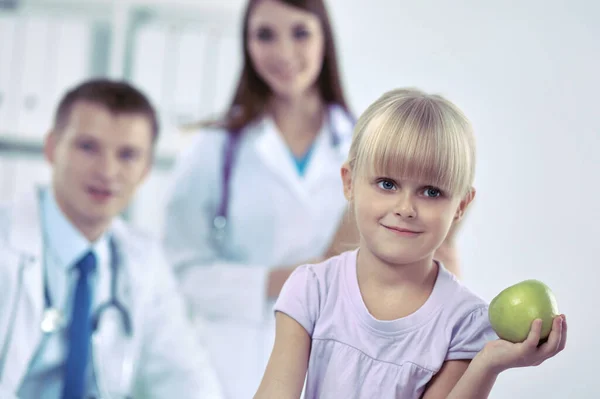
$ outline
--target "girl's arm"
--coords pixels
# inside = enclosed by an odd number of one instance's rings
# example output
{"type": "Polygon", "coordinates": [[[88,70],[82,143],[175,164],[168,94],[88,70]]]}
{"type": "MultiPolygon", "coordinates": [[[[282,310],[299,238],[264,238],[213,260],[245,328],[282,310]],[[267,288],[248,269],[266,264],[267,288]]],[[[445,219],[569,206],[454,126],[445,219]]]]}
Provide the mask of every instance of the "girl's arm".
{"type": "Polygon", "coordinates": [[[448,394],[462,377],[469,366],[471,360],[451,360],[445,362],[442,367],[429,383],[422,398],[427,399],[445,398],[448,394]]]}
{"type": "Polygon", "coordinates": [[[539,346],[541,327],[541,320],[534,321],[528,337],[523,343],[514,344],[503,340],[496,340],[488,343],[480,353],[469,363],[465,361],[448,361],[434,378],[423,395],[423,399],[487,399],[498,376],[501,372],[511,368],[537,366],[557,354],[565,348],[567,336],[567,328],[564,316],[558,316],[554,319],[553,327],[547,342],[539,346]]]}
{"type": "Polygon", "coordinates": [[[276,336],[274,346],[263,378],[254,399],[269,399],[273,398],[284,399],[299,399],[302,392],[308,365],[311,341],[310,337],[305,329],[296,321],[284,313],[276,312],[276,336]]]}

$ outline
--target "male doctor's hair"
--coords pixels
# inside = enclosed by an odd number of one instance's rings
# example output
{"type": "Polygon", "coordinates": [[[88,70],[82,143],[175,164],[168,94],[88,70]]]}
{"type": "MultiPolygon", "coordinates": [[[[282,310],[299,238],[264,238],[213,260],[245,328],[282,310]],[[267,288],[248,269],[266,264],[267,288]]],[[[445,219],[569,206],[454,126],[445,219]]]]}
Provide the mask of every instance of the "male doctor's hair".
{"type": "MultiPolygon", "coordinates": [[[[248,47],[248,35],[249,19],[254,8],[261,0],[248,0],[243,19],[243,65],[240,77],[231,103],[222,123],[228,131],[236,132],[242,129],[264,113],[269,99],[272,93],[270,87],[259,75],[253,66],[248,47]]],[[[316,15],[320,20],[324,38],[324,55],[322,69],[316,83],[319,89],[319,93],[326,104],[335,104],[340,106],[345,110],[349,112],[342,88],[339,71],[331,22],[323,0],[277,0],[285,4],[298,8],[316,15]]]]}
{"type": "Polygon", "coordinates": [[[414,180],[432,185],[451,195],[465,196],[473,185],[475,170],[475,141],[471,123],[458,107],[440,95],[428,94],[416,89],[394,89],[384,94],[368,107],[357,121],[347,162],[354,176],[375,176],[414,180]]]}
{"type": "Polygon", "coordinates": [[[153,106],[147,97],[138,89],[124,81],[115,81],[107,79],[93,79],[81,83],[68,91],[60,101],[55,114],[54,125],[54,130],[59,132],[67,125],[73,106],[80,101],[93,103],[104,107],[110,112],[115,115],[122,114],[138,114],[147,118],[151,125],[152,131],[153,143],[157,140],[159,131],[157,114],[153,106]]]}

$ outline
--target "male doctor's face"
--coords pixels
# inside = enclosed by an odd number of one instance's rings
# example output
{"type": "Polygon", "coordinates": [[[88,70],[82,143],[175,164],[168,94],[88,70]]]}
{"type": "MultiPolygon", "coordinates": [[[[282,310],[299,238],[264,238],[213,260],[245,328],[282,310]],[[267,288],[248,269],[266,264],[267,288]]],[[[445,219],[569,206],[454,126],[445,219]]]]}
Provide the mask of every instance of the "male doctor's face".
{"type": "Polygon", "coordinates": [[[152,157],[153,136],[151,122],[144,115],[132,113],[113,113],[103,106],[92,102],[78,101],[73,106],[67,122],[59,131],[53,131],[48,135],[45,145],[45,154],[52,167],[53,186],[57,201],[62,210],[74,225],[83,231],[102,229],[106,228],[113,218],[123,211],[130,201],[137,188],[149,171],[152,157]]]}

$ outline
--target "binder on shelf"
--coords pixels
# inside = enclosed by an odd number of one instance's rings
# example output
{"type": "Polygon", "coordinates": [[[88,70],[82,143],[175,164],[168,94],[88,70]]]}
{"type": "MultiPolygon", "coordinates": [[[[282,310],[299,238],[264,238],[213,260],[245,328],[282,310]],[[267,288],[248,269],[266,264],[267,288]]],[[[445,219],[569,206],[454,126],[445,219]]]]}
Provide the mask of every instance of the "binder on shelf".
{"type": "Polygon", "coordinates": [[[170,120],[175,126],[196,122],[201,116],[201,112],[206,100],[203,95],[206,89],[206,67],[213,61],[207,58],[207,48],[208,36],[199,29],[192,30],[188,28],[174,33],[176,40],[176,53],[173,60],[174,94],[170,109],[170,120]]]}
{"type": "Polygon", "coordinates": [[[216,75],[212,78],[215,83],[211,105],[208,109],[211,114],[220,114],[224,112],[232,99],[241,70],[243,60],[242,57],[242,46],[238,37],[230,34],[226,35],[222,34],[215,43],[217,46],[217,66],[215,71],[216,75]]]}
{"type": "Polygon", "coordinates": [[[37,137],[41,137],[47,128],[50,120],[51,108],[48,93],[50,86],[50,79],[52,75],[52,65],[48,62],[53,56],[54,44],[56,40],[53,34],[49,17],[28,15],[20,17],[19,23],[20,27],[16,45],[18,50],[16,53],[18,65],[12,78],[19,82],[19,87],[16,88],[16,124],[14,131],[20,135],[37,137]]]}
{"type": "Polygon", "coordinates": [[[127,78],[148,96],[151,101],[156,108],[159,115],[159,123],[163,126],[162,117],[166,103],[165,99],[167,90],[173,90],[173,88],[166,87],[165,82],[168,48],[167,50],[168,38],[168,31],[167,27],[160,24],[154,24],[150,23],[138,27],[134,33],[131,57],[131,75],[127,78]]]}
{"type": "Polygon", "coordinates": [[[55,20],[52,25],[55,42],[53,43],[54,55],[50,62],[52,63],[49,89],[47,93],[51,109],[51,117],[53,117],[56,108],[61,97],[70,89],[90,76],[92,68],[91,64],[93,51],[92,30],[93,26],[90,20],[84,19],[67,18],[65,19],[55,20]]]}
{"type": "Polygon", "coordinates": [[[18,81],[14,79],[14,75],[17,69],[16,62],[17,59],[15,55],[17,48],[17,17],[14,15],[0,15],[0,131],[14,130],[16,127],[16,93],[18,85],[18,81]]]}

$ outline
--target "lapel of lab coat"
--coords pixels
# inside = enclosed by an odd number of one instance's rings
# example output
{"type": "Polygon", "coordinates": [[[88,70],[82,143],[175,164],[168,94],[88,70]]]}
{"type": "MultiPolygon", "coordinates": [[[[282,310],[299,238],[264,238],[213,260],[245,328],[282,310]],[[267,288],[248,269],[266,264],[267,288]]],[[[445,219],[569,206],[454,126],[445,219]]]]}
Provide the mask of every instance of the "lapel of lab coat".
{"type": "Polygon", "coordinates": [[[330,176],[334,174],[334,178],[341,180],[340,168],[346,160],[352,135],[354,124],[349,115],[340,107],[336,105],[329,106],[327,118],[324,123],[324,127],[321,133],[317,138],[312,158],[309,162],[304,179],[307,190],[311,190],[317,187],[324,182],[331,182],[330,176]],[[333,135],[337,136],[339,143],[334,146],[332,141],[333,135]]]}
{"type": "Polygon", "coordinates": [[[256,148],[260,158],[273,174],[277,176],[296,194],[297,198],[307,203],[311,200],[310,189],[319,184],[322,179],[333,170],[335,174],[339,173],[339,169],[345,158],[347,149],[346,144],[352,133],[352,123],[348,117],[338,106],[331,106],[328,111],[328,115],[321,130],[315,139],[313,151],[304,177],[299,175],[294,164],[290,150],[278,131],[274,121],[267,116],[254,128],[258,134],[255,142],[256,148]],[[332,141],[332,129],[340,140],[340,145],[334,147],[332,141]]]}
{"type": "Polygon", "coordinates": [[[134,330],[139,318],[142,314],[140,307],[141,299],[147,294],[145,286],[139,282],[150,280],[150,276],[144,276],[136,275],[133,269],[138,269],[134,263],[139,259],[138,254],[143,254],[146,249],[132,237],[128,228],[123,220],[117,218],[111,223],[110,232],[115,241],[117,254],[119,261],[117,265],[118,270],[117,293],[119,299],[130,314],[134,330]]]}
{"type": "Polygon", "coordinates": [[[257,126],[253,127],[256,131],[257,136],[254,143],[259,157],[272,174],[278,178],[284,185],[294,192],[296,197],[303,201],[307,201],[307,194],[304,188],[301,180],[294,167],[289,148],[280,134],[273,120],[266,116],[257,126]]]}
{"type": "MultiPolygon", "coordinates": [[[[145,294],[143,287],[136,287],[131,271],[132,254],[141,249],[131,247],[131,239],[126,228],[120,219],[116,219],[111,225],[110,232],[115,241],[118,273],[117,278],[117,299],[124,306],[132,324],[133,338],[127,337],[123,329],[123,322],[120,315],[114,308],[110,308],[100,316],[98,330],[93,338],[94,351],[93,358],[97,388],[104,394],[107,389],[112,395],[123,396],[131,393],[135,367],[139,351],[140,339],[143,335],[139,328],[140,324],[139,319],[142,315],[138,306],[140,301],[134,300],[145,294]]],[[[106,279],[103,292],[100,298],[100,303],[106,303],[110,298],[110,281],[113,272],[112,267],[106,279]]]]}
{"type": "MultiPolygon", "coordinates": [[[[40,326],[44,309],[43,284],[43,254],[42,235],[40,219],[38,187],[36,187],[18,200],[13,207],[8,240],[10,247],[18,252],[25,263],[14,264],[14,273],[18,274],[23,266],[22,285],[14,293],[19,295],[18,302],[13,304],[16,308],[16,313],[9,347],[3,360],[4,366],[1,385],[12,386],[16,392],[27,371],[30,362],[36,350],[42,334],[40,326]]],[[[11,281],[18,282],[18,276],[11,281]]]]}

